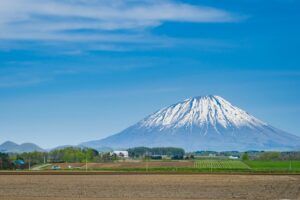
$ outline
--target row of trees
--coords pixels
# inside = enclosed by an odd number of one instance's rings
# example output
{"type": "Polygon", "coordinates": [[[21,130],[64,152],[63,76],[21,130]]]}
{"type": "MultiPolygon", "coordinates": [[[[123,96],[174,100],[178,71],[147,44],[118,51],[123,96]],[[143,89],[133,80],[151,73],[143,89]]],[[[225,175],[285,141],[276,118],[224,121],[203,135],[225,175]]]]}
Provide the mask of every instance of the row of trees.
{"type": "Polygon", "coordinates": [[[12,167],[12,163],[10,162],[9,155],[4,153],[1,153],[0,151],[0,169],[11,169],[12,167]]]}
{"type": "Polygon", "coordinates": [[[113,154],[108,152],[104,153],[100,153],[96,150],[91,148],[82,148],[66,147],[68,148],[54,150],[48,153],[48,160],[55,163],[62,162],[66,162],[70,163],[81,162],[81,163],[86,162],[112,162],[118,159],[116,154],[113,154]]]}
{"type": "Polygon", "coordinates": [[[242,154],[242,160],[279,160],[300,160],[300,152],[275,152],[269,151],[271,152],[246,152],[242,154]]]}
{"type": "MultiPolygon", "coordinates": [[[[26,166],[31,166],[35,165],[49,162],[54,163],[60,163],[65,162],[69,163],[84,162],[112,162],[118,159],[117,155],[109,152],[105,153],[99,153],[97,150],[89,148],[67,147],[66,148],[56,149],[49,152],[32,152],[16,154],[8,154],[0,153],[0,169],[9,169],[17,167],[16,161],[24,161],[26,166]]],[[[183,149],[170,147],[164,148],[160,147],[156,148],[139,147],[128,149],[129,156],[133,158],[149,158],[156,155],[163,156],[165,155],[174,159],[183,159],[185,152],[183,149]]]]}
{"type": "Polygon", "coordinates": [[[99,154],[97,150],[90,148],[65,147],[67,148],[57,149],[47,152],[32,152],[17,154],[6,154],[0,153],[0,169],[3,169],[7,168],[8,162],[11,166],[15,161],[20,160],[24,161],[28,165],[32,165],[45,163],[49,162],[54,163],[62,163],[66,162],[69,163],[73,163],[82,162],[80,163],[89,162],[112,162],[117,160],[117,155],[109,153],[103,153],[99,154]],[[1,168],[1,164],[3,167],[1,168]]]}
{"type": "Polygon", "coordinates": [[[72,163],[77,162],[91,162],[95,161],[99,153],[97,150],[89,148],[81,148],[67,147],[67,148],[52,150],[54,151],[49,152],[48,157],[49,161],[58,163],[59,162],[68,162],[72,163]]]}
{"type": "Polygon", "coordinates": [[[300,152],[263,152],[254,157],[255,160],[300,160],[300,152]]]}
{"type": "Polygon", "coordinates": [[[175,159],[180,159],[184,157],[185,153],[184,149],[171,147],[157,147],[153,148],[143,147],[135,147],[137,148],[132,148],[128,149],[129,157],[135,158],[139,158],[150,157],[156,155],[166,156],[171,157],[175,159]]]}

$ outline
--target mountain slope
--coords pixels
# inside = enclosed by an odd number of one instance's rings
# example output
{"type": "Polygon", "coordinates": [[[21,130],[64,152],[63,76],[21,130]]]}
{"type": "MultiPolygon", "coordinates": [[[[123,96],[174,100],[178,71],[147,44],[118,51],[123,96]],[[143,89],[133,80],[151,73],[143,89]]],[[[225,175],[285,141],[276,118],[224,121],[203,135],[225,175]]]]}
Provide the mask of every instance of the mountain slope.
{"type": "Polygon", "coordinates": [[[158,146],[172,146],[181,147],[189,151],[200,150],[283,150],[300,149],[300,138],[275,128],[257,119],[246,112],[232,105],[224,99],[218,96],[209,96],[190,98],[178,103],[162,109],[149,116],[132,126],[117,134],[101,140],[84,143],[82,145],[98,148],[102,146],[109,146],[115,148],[125,148],[139,146],[147,146],[151,147],[158,146]]]}
{"type": "Polygon", "coordinates": [[[37,151],[41,152],[46,151],[44,150],[35,144],[31,143],[24,143],[19,145],[13,142],[9,141],[7,141],[0,145],[0,152],[17,153],[30,152],[37,151]]]}
{"type": "Polygon", "coordinates": [[[0,152],[4,151],[2,152],[9,150],[13,150],[13,151],[17,150],[17,149],[19,145],[15,143],[10,141],[8,141],[4,142],[4,143],[0,145],[0,152]]]}

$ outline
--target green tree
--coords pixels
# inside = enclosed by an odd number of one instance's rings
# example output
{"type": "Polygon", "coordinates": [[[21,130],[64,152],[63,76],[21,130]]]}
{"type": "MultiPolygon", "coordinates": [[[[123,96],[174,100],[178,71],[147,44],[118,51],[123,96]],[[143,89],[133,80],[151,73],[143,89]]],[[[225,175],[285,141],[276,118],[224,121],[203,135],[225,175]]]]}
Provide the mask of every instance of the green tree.
{"type": "Polygon", "coordinates": [[[247,152],[245,152],[242,156],[242,160],[245,161],[249,160],[249,156],[247,152]]]}
{"type": "Polygon", "coordinates": [[[47,162],[48,153],[44,152],[40,152],[34,151],[36,152],[28,152],[22,153],[17,155],[16,158],[17,159],[23,160],[28,163],[29,162],[31,162],[32,165],[37,164],[41,164],[45,162],[46,160],[47,162]]]}
{"type": "Polygon", "coordinates": [[[259,158],[261,160],[279,160],[280,156],[280,152],[265,152],[261,154],[260,153],[259,158]]]}
{"type": "Polygon", "coordinates": [[[0,151],[0,170],[6,169],[10,169],[12,167],[11,164],[10,160],[9,159],[9,155],[4,153],[1,153],[0,151]]]}
{"type": "Polygon", "coordinates": [[[139,158],[150,157],[153,155],[166,155],[170,157],[183,158],[184,154],[185,156],[185,152],[184,150],[180,148],[170,147],[157,147],[153,148],[143,147],[135,147],[137,148],[132,148],[128,149],[129,156],[135,158],[139,158]]]}
{"type": "Polygon", "coordinates": [[[85,148],[72,147],[68,147],[61,149],[57,149],[50,152],[49,155],[51,162],[70,162],[68,163],[82,162],[82,163],[87,161],[90,162],[91,162],[97,159],[95,159],[98,155],[98,151],[94,150],[95,149],[85,148]]]}

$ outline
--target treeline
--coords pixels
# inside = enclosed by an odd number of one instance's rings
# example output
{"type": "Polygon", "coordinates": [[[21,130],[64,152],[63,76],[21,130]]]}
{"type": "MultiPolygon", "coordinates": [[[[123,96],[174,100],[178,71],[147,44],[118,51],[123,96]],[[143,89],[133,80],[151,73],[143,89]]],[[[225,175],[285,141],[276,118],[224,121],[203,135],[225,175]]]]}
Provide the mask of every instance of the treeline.
{"type": "Polygon", "coordinates": [[[72,147],[68,147],[66,148],[53,150],[48,153],[48,162],[56,163],[65,162],[71,163],[82,162],[80,163],[89,162],[112,162],[118,159],[117,155],[109,152],[100,153],[96,150],[91,148],[82,148],[72,147]]]}
{"type": "Polygon", "coordinates": [[[82,162],[80,163],[89,162],[112,162],[118,159],[116,154],[113,154],[109,152],[101,153],[100,154],[97,150],[90,148],[84,148],[68,147],[66,148],[54,150],[48,153],[49,159],[48,157],[49,162],[55,163],[66,162],[71,163],[82,162]]]}
{"type": "Polygon", "coordinates": [[[260,153],[247,152],[248,156],[249,154],[249,159],[254,160],[300,160],[300,152],[258,152],[260,153]]]}
{"type": "Polygon", "coordinates": [[[12,169],[13,167],[11,161],[10,163],[9,155],[4,153],[1,153],[0,151],[0,169],[12,169]]]}
{"type": "Polygon", "coordinates": [[[34,152],[22,153],[16,154],[18,153],[12,153],[8,154],[6,153],[0,153],[0,169],[19,169],[28,168],[33,165],[45,163],[64,163],[66,162],[71,163],[82,162],[80,163],[89,162],[112,162],[118,159],[115,154],[107,153],[103,153],[99,154],[97,150],[89,148],[67,147],[60,149],[56,149],[49,152],[34,152]]]}
{"type": "MultiPolygon", "coordinates": [[[[50,163],[75,163],[82,162],[80,163],[89,162],[113,162],[119,159],[124,159],[111,152],[101,153],[94,149],[90,148],[70,147],[65,147],[67,148],[55,149],[49,152],[40,152],[16,153],[12,153],[8,154],[4,153],[0,153],[0,169],[19,169],[28,168],[37,164],[50,163]]],[[[154,148],[140,147],[128,149],[129,157],[134,158],[138,158],[161,159],[162,156],[167,156],[173,159],[183,159],[185,154],[184,150],[180,148],[168,147],[165,148],[161,147],[154,148]]]]}
{"type": "Polygon", "coordinates": [[[48,156],[48,160],[51,162],[57,163],[62,162],[67,162],[71,163],[78,162],[94,162],[97,157],[99,153],[97,150],[89,148],[83,148],[69,147],[65,147],[67,148],[53,150],[49,152],[48,156]]]}
{"type": "Polygon", "coordinates": [[[23,152],[25,153],[15,154],[10,154],[10,160],[15,161],[21,160],[32,165],[42,163],[46,161],[47,161],[48,155],[48,153],[46,152],[23,152]]]}
{"type": "Polygon", "coordinates": [[[128,151],[129,157],[134,158],[142,158],[154,156],[166,156],[170,157],[174,159],[181,159],[184,157],[185,153],[184,149],[180,148],[170,147],[156,147],[152,148],[144,147],[135,147],[137,148],[132,148],[128,149],[128,151]]]}
{"type": "Polygon", "coordinates": [[[224,157],[235,156],[240,158],[244,160],[300,160],[300,151],[281,152],[271,151],[248,151],[244,152],[232,151],[225,151],[221,152],[211,151],[196,151],[198,152],[190,153],[190,154],[195,156],[212,157],[224,157]]]}
{"type": "Polygon", "coordinates": [[[219,152],[215,151],[197,151],[193,153],[194,155],[199,156],[209,156],[213,155],[218,156],[227,156],[225,157],[232,156],[239,156],[243,153],[236,151],[223,151],[219,152]]]}

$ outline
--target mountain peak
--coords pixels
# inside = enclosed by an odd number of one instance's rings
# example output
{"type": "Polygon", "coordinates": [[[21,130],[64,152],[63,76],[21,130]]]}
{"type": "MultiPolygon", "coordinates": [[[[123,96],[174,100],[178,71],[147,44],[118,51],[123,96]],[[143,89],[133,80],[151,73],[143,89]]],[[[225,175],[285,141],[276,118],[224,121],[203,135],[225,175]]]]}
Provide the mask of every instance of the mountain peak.
{"type": "Polygon", "coordinates": [[[226,151],[231,150],[237,150],[241,151],[250,150],[298,150],[300,147],[300,138],[275,128],[261,121],[239,108],[234,106],[222,97],[214,95],[193,97],[164,108],[148,116],[134,125],[129,127],[121,132],[101,140],[84,143],[81,145],[97,148],[107,146],[114,148],[125,148],[141,146],[152,147],[164,147],[168,146],[181,147],[189,151],[202,150],[226,151]]]}
{"type": "Polygon", "coordinates": [[[3,146],[1,145],[5,146],[17,146],[19,145],[11,141],[5,141],[5,142],[0,145],[3,146]]]}
{"type": "Polygon", "coordinates": [[[209,95],[207,96],[202,96],[194,97],[190,98],[178,103],[162,109],[147,117],[140,122],[140,126],[145,127],[155,127],[160,129],[179,128],[192,128],[196,127],[200,128],[204,130],[208,127],[212,127],[218,130],[220,128],[237,128],[243,126],[255,127],[259,126],[268,125],[261,121],[250,115],[246,112],[234,106],[227,101],[223,98],[219,96],[213,95],[209,95]]]}
{"type": "Polygon", "coordinates": [[[14,153],[19,152],[17,153],[27,152],[40,151],[40,152],[44,151],[44,150],[35,144],[31,143],[24,143],[20,145],[19,145],[15,143],[10,141],[7,141],[0,145],[0,152],[7,152],[14,153]]]}
{"type": "Polygon", "coordinates": [[[223,98],[217,95],[207,95],[203,96],[199,96],[191,97],[185,100],[186,101],[190,101],[195,100],[197,101],[202,99],[203,101],[203,99],[210,100],[214,100],[223,99],[223,98]]]}

